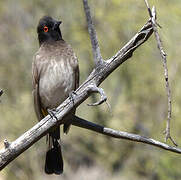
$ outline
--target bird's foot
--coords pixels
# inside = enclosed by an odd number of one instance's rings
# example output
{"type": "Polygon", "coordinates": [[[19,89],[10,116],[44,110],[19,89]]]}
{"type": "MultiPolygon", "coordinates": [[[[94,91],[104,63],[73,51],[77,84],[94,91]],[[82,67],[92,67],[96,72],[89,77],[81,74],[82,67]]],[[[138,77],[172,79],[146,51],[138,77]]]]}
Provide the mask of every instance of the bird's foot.
{"type": "Polygon", "coordinates": [[[71,102],[72,100],[74,106],[74,97],[76,95],[77,95],[75,91],[71,91],[69,94],[69,98],[71,102]]]}
{"type": "Polygon", "coordinates": [[[58,119],[55,113],[58,112],[56,108],[52,108],[54,109],[47,109],[47,111],[51,118],[54,119],[58,120],[58,119]]]}

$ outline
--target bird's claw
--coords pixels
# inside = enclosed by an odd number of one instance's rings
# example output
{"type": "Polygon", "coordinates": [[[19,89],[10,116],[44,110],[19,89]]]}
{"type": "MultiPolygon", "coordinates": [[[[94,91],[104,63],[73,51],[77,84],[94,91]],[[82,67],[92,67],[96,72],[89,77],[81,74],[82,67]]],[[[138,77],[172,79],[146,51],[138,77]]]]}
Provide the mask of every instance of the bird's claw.
{"type": "Polygon", "coordinates": [[[57,112],[56,108],[52,108],[54,109],[47,109],[47,111],[51,118],[54,119],[58,120],[57,116],[54,114],[57,112]]]}
{"type": "Polygon", "coordinates": [[[75,91],[71,91],[69,94],[69,98],[71,102],[72,101],[74,105],[74,97],[76,95],[77,95],[75,91]]]}

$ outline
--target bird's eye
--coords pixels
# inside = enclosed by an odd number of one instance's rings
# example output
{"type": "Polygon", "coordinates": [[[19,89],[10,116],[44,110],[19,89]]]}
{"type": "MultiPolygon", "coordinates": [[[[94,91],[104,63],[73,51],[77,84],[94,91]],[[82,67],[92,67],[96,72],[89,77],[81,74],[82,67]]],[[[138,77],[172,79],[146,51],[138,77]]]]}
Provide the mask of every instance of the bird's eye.
{"type": "Polygon", "coordinates": [[[48,32],[48,27],[46,26],[44,26],[44,32],[48,32]]]}

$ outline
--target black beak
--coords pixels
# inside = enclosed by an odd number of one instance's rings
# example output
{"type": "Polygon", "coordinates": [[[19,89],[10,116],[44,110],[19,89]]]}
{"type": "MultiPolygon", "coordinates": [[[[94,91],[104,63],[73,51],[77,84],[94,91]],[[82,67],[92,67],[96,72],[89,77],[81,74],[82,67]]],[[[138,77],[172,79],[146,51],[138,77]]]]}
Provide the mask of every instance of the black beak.
{"type": "Polygon", "coordinates": [[[60,21],[56,21],[54,24],[53,28],[54,30],[57,29],[62,22],[60,21]]]}

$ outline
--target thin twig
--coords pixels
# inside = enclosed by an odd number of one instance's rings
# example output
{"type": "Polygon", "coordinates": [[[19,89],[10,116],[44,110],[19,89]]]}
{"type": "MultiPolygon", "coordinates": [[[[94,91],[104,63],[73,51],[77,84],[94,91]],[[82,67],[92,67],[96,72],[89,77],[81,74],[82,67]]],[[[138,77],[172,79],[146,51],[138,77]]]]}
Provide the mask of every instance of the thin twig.
{"type": "Polygon", "coordinates": [[[110,128],[107,128],[105,127],[83,119],[76,116],[74,122],[73,120],[73,125],[76,126],[90,130],[106,135],[112,137],[120,139],[125,139],[129,140],[143,143],[152,145],[168,151],[174,152],[180,154],[181,154],[181,149],[179,148],[174,147],[170,146],[169,145],[153,139],[151,138],[146,137],[136,134],[126,132],[122,131],[115,130],[110,128]]]}
{"type": "Polygon", "coordinates": [[[91,15],[90,10],[90,6],[89,8],[88,2],[87,0],[83,0],[84,9],[86,16],[88,28],[88,31],[90,36],[92,47],[93,54],[96,67],[97,66],[99,66],[97,65],[103,62],[103,60],[101,54],[99,45],[96,33],[96,30],[95,30],[91,15]]]}
{"type": "Polygon", "coordinates": [[[100,100],[92,104],[86,104],[89,106],[96,106],[100,105],[105,102],[106,102],[107,98],[107,97],[103,89],[102,88],[98,88],[98,87],[94,85],[91,87],[90,88],[89,92],[99,93],[101,97],[100,96],[100,100]]]}
{"type": "Polygon", "coordinates": [[[177,144],[171,136],[170,133],[170,125],[172,109],[171,98],[171,92],[169,83],[168,74],[167,61],[166,56],[167,56],[163,48],[162,42],[157,29],[156,16],[156,11],[155,7],[152,8],[152,12],[150,8],[147,0],[144,0],[148,10],[149,14],[149,15],[151,18],[151,20],[154,32],[155,37],[157,42],[157,46],[160,52],[161,57],[163,61],[164,73],[165,80],[166,86],[167,95],[168,103],[168,108],[167,123],[165,133],[165,140],[166,142],[169,138],[170,139],[172,143],[176,146],[177,146],[177,144]]]}

